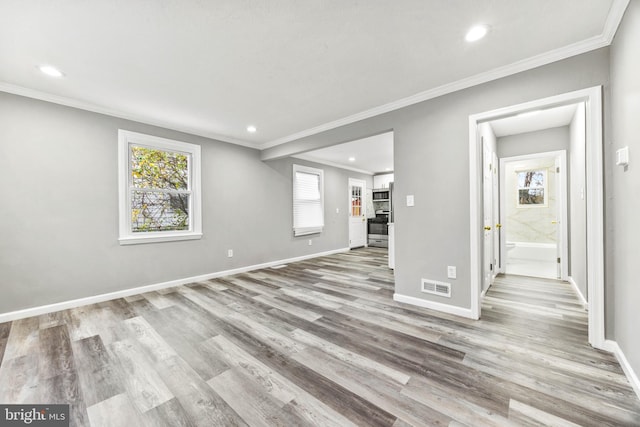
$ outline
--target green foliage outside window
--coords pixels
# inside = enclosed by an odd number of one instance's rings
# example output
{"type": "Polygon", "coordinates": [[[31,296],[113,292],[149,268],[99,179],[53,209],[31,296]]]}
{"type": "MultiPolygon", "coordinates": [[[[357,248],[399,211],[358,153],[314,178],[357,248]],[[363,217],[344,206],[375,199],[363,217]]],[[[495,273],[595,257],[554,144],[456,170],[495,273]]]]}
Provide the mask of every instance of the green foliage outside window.
{"type": "Polygon", "coordinates": [[[131,196],[131,210],[132,232],[139,232],[185,230],[189,230],[189,207],[190,203],[189,180],[189,155],[137,146],[130,146],[131,185],[133,189],[131,196]]]}

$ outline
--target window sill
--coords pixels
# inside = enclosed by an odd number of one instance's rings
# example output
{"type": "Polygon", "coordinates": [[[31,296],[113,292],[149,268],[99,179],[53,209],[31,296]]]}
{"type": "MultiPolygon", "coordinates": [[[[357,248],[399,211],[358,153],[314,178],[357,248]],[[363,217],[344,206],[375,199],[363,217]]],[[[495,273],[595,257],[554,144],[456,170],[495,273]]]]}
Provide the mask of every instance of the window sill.
{"type": "Polygon", "coordinates": [[[129,245],[164,242],[172,241],[193,240],[202,239],[202,233],[196,232],[189,232],[191,233],[169,234],[164,234],[154,233],[153,235],[139,236],[131,236],[121,237],[118,239],[120,245],[129,245]]]}

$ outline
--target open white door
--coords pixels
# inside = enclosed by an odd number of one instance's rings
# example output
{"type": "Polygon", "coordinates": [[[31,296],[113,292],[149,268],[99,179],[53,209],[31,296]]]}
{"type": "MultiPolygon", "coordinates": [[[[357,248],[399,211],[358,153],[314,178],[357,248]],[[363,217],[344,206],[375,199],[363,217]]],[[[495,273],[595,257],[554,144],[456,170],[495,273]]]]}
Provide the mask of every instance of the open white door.
{"type": "Polygon", "coordinates": [[[499,183],[498,167],[499,163],[497,155],[494,151],[493,155],[492,168],[492,181],[493,219],[495,227],[493,230],[493,279],[498,273],[502,272],[502,263],[500,250],[502,245],[500,243],[501,235],[500,210],[499,183]]]}
{"type": "Polygon", "coordinates": [[[557,214],[556,219],[557,257],[557,278],[563,280],[568,280],[568,248],[569,244],[568,239],[568,201],[567,182],[566,159],[566,152],[564,150],[555,157],[557,214]]]}
{"type": "Polygon", "coordinates": [[[366,192],[366,181],[349,178],[349,247],[353,248],[366,246],[367,233],[366,210],[365,196],[366,192]]]}
{"type": "Polygon", "coordinates": [[[492,154],[487,143],[483,139],[483,189],[484,211],[483,215],[484,231],[484,260],[483,277],[482,292],[486,292],[493,280],[493,260],[494,256],[493,245],[493,222],[493,183],[492,160],[492,154]]]}

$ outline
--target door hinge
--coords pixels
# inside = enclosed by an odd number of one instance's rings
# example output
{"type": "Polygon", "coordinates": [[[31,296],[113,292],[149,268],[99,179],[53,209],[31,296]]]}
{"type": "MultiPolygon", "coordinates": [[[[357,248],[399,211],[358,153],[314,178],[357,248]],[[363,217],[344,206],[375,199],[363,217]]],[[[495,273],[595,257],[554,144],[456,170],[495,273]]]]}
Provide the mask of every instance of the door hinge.
{"type": "Polygon", "coordinates": [[[561,263],[561,258],[559,257],[558,256],[557,261],[558,264],[561,263]]]}
{"type": "Polygon", "coordinates": [[[559,173],[560,171],[560,167],[556,167],[556,172],[559,173]]]}
{"type": "Polygon", "coordinates": [[[493,264],[490,264],[490,271],[493,271],[493,264]]]}

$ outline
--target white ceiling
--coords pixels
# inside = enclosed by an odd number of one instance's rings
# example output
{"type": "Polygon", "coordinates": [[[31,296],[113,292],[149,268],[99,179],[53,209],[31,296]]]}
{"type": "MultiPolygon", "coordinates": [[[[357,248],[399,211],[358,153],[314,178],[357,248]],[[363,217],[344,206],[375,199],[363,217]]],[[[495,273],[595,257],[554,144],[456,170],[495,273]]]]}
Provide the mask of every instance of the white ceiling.
{"type": "Polygon", "coordinates": [[[38,98],[260,148],[263,148],[526,69],[610,44],[628,0],[367,0],[275,0],[167,0],[49,1],[3,0],[0,5],[0,90],[38,98]],[[487,38],[473,44],[464,42],[465,31],[475,23],[486,23],[492,28],[487,38]],[[35,67],[41,64],[55,65],[67,75],[61,79],[46,78],[35,67]],[[254,135],[245,131],[250,123],[259,129],[254,135]]]}
{"type": "Polygon", "coordinates": [[[573,119],[578,104],[569,105],[530,112],[492,121],[490,123],[496,137],[501,137],[565,126],[569,125],[573,119]]]}
{"type": "Polygon", "coordinates": [[[303,154],[294,156],[303,159],[369,174],[382,173],[393,171],[394,166],[393,157],[393,132],[389,132],[346,143],[307,152],[303,154]],[[348,161],[352,157],[355,161],[348,161]]]}

